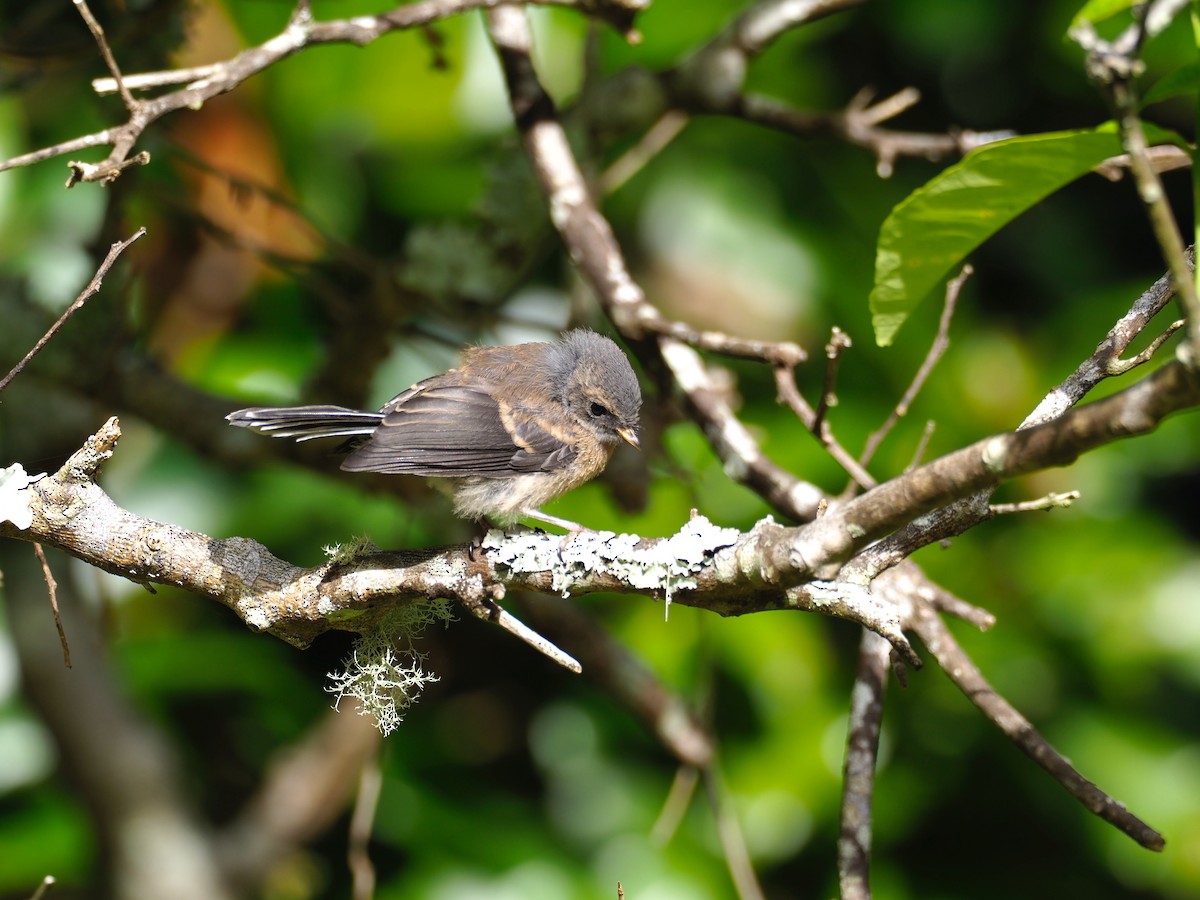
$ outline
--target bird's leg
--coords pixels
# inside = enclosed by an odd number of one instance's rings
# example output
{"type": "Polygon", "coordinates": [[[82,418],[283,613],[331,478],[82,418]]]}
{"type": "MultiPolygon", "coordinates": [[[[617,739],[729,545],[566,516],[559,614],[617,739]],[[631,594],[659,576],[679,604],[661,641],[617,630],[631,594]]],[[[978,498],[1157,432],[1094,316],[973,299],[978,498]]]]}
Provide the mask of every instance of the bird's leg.
{"type": "Polygon", "coordinates": [[[536,509],[522,510],[522,516],[534,519],[565,529],[568,533],[560,538],[559,549],[560,560],[567,545],[574,537],[582,532],[591,530],[578,523],[548,514],[536,509]]]}
{"type": "Polygon", "coordinates": [[[481,551],[484,538],[487,532],[486,527],[485,530],[474,535],[469,543],[467,547],[468,557],[471,562],[476,561],[476,554],[481,551]]]}
{"type": "Polygon", "coordinates": [[[580,532],[590,530],[578,523],[548,514],[536,509],[526,509],[521,512],[521,516],[541,521],[548,524],[567,530],[570,533],[566,536],[571,537],[580,532]]]}

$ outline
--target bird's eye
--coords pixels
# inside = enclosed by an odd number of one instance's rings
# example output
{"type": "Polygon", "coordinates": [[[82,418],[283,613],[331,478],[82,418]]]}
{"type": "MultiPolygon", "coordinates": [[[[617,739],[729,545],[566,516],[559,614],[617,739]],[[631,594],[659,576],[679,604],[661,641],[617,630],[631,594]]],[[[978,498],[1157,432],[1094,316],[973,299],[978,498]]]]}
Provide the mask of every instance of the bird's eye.
{"type": "Polygon", "coordinates": [[[601,404],[593,402],[590,408],[590,415],[594,418],[598,418],[612,416],[609,410],[601,404]]]}

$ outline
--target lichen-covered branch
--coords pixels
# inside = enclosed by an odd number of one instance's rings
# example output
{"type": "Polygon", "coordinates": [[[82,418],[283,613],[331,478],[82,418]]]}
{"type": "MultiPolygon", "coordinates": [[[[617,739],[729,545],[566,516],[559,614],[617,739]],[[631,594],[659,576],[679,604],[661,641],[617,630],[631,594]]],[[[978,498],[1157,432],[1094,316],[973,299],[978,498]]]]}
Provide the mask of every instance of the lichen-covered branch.
{"type": "Polygon", "coordinates": [[[120,431],[113,418],[54,474],[14,489],[1,505],[10,521],[0,522],[0,535],[51,544],[101,568],[138,581],[174,584],[224,603],[249,625],[303,646],[330,627],[363,632],[392,604],[419,597],[443,597],[486,602],[496,597],[495,585],[574,594],[600,590],[655,593],[667,599],[729,615],[785,608],[830,609],[831,592],[844,602],[862,601],[850,617],[896,641],[894,615],[881,620],[869,591],[855,598],[867,582],[838,580],[847,561],[868,546],[928,512],[1022,474],[1071,461],[1091,448],[1151,430],[1168,414],[1200,405],[1200,376],[1175,361],[1122,392],[1067,413],[1046,424],[982,440],[881,485],[808,524],[789,529],[765,519],[748,532],[719,528],[698,517],[667,539],[585,532],[566,541],[543,535],[491,533],[476,560],[466,548],[374,555],[348,563],[329,563],[306,569],[281,561],[254,540],[234,537],[222,540],[140,517],[118,506],[94,481],[99,466],[113,453],[120,431]],[[22,503],[28,509],[28,528],[12,524],[22,503]]]}

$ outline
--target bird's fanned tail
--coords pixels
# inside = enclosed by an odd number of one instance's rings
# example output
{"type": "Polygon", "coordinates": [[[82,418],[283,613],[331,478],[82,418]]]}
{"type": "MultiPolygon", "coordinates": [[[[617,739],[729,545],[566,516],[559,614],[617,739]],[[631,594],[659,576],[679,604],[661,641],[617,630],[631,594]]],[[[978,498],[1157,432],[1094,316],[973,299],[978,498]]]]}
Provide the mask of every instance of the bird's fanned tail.
{"type": "Polygon", "coordinates": [[[291,438],[302,441],[320,438],[365,436],[371,434],[379,425],[383,418],[383,413],[363,411],[332,405],[311,405],[281,408],[271,407],[257,407],[238,410],[225,417],[233,425],[246,428],[272,437],[291,438]]]}

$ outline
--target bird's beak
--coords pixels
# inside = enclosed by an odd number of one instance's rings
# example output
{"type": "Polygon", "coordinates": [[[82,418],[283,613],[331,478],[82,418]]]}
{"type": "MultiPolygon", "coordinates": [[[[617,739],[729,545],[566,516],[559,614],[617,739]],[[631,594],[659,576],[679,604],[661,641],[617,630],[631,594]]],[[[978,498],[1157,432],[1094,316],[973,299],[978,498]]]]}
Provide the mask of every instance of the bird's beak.
{"type": "Polygon", "coordinates": [[[625,441],[636,449],[640,449],[640,443],[636,432],[632,427],[623,426],[616,429],[619,436],[625,441]]]}

